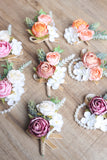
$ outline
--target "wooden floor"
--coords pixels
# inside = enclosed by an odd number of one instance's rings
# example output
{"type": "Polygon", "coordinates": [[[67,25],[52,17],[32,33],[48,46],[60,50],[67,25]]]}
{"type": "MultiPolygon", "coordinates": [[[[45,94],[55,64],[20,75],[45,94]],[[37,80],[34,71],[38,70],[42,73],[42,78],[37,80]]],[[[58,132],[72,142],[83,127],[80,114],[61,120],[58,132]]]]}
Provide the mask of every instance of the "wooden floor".
{"type": "MultiPolygon", "coordinates": [[[[60,112],[63,116],[64,120],[64,125],[62,131],[63,140],[54,141],[58,148],[52,152],[47,146],[46,151],[46,155],[44,158],[40,156],[39,151],[39,143],[26,134],[25,130],[26,130],[29,120],[27,114],[27,104],[29,101],[31,99],[38,103],[44,100],[48,99],[46,95],[45,88],[44,84],[39,84],[34,81],[32,77],[33,72],[32,67],[37,65],[37,61],[36,57],[38,49],[42,48],[48,53],[49,49],[44,42],[40,44],[36,45],[32,43],[28,40],[29,35],[27,34],[26,29],[24,22],[25,17],[33,18],[36,11],[42,9],[48,13],[51,10],[53,13],[56,26],[61,33],[63,33],[65,28],[69,26],[76,18],[81,18],[90,23],[99,22],[101,25],[100,30],[107,30],[107,0],[0,0],[0,30],[6,29],[9,24],[12,24],[12,32],[14,37],[23,42],[24,54],[19,63],[15,63],[16,68],[26,61],[32,60],[33,64],[24,71],[26,77],[25,92],[19,104],[9,113],[5,115],[0,115],[0,160],[61,160],[107,160],[107,133],[104,133],[98,130],[94,131],[89,131],[82,128],[78,126],[74,120],[74,113],[78,105],[82,103],[85,95],[89,93],[104,94],[107,90],[107,78],[103,78],[97,85],[92,82],[86,82],[84,83],[73,80],[67,76],[66,78],[67,84],[63,84],[63,91],[59,90],[52,92],[52,96],[56,95],[60,99],[66,96],[67,100],[65,106],[61,108],[60,112]]],[[[60,37],[58,43],[50,43],[53,48],[59,44],[59,46],[64,49],[64,53],[62,54],[62,58],[74,53],[78,56],[80,54],[80,50],[85,47],[94,52],[102,52],[107,53],[107,41],[97,41],[91,40],[89,46],[86,46],[86,44],[81,44],[77,46],[71,46],[67,44],[63,37],[60,37]]]]}

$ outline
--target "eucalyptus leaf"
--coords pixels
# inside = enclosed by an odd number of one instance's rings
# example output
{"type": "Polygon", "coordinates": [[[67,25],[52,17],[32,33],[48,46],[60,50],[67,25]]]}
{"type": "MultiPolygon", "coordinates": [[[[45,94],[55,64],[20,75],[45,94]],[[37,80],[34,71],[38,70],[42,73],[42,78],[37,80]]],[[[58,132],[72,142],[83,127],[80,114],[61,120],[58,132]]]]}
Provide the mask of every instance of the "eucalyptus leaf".
{"type": "Polygon", "coordinates": [[[106,31],[100,32],[102,31],[93,31],[95,32],[93,36],[93,39],[96,39],[101,40],[99,39],[103,40],[107,40],[107,33],[104,32],[106,31]]]}
{"type": "Polygon", "coordinates": [[[107,100],[107,93],[106,93],[103,98],[103,99],[107,100]]]}
{"type": "Polygon", "coordinates": [[[107,77],[107,72],[105,71],[103,71],[103,76],[107,77]]]}
{"type": "Polygon", "coordinates": [[[107,58],[107,54],[103,53],[96,53],[96,56],[102,60],[105,59],[106,56],[107,58]]]}
{"type": "Polygon", "coordinates": [[[100,23],[98,22],[96,23],[94,23],[89,26],[89,29],[92,30],[96,30],[100,25],[100,23]]]}

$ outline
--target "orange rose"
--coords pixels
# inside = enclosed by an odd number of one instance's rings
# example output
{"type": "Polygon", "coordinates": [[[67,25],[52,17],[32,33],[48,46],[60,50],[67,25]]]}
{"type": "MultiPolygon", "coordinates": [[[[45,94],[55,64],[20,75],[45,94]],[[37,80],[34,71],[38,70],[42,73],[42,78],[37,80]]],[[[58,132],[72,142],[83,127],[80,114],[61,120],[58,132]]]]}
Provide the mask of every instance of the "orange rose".
{"type": "Polygon", "coordinates": [[[90,71],[90,75],[89,80],[90,80],[93,81],[91,80],[97,81],[101,79],[102,78],[103,70],[102,68],[98,67],[93,67],[95,68],[91,68],[90,71]]]}
{"type": "Polygon", "coordinates": [[[42,62],[38,65],[37,70],[37,74],[38,76],[46,79],[52,76],[54,73],[56,69],[56,67],[51,65],[47,62],[42,62]]]}
{"type": "Polygon", "coordinates": [[[51,23],[52,19],[49,15],[47,15],[41,14],[43,15],[38,16],[38,21],[41,22],[45,23],[47,25],[51,23]]]}
{"type": "Polygon", "coordinates": [[[37,37],[42,37],[48,34],[48,30],[46,24],[41,22],[35,22],[35,23],[32,27],[32,33],[37,37]]]}
{"type": "Polygon", "coordinates": [[[100,59],[96,56],[97,55],[92,52],[88,52],[84,54],[82,58],[83,63],[85,67],[90,68],[97,67],[95,66],[100,66],[101,64],[101,59],[100,59]]]}
{"type": "Polygon", "coordinates": [[[86,30],[81,31],[79,36],[82,41],[86,41],[92,39],[94,34],[94,31],[88,29],[84,29],[86,30]]]}
{"type": "Polygon", "coordinates": [[[79,20],[75,20],[72,25],[72,27],[77,29],[77,32],[80,32],[85,29],[89,27],[89,25],[83,20],[81,19],[77,19],[79,20]]]}
{"type": "Polygon", "coordinates": [[[46,58],[48,62],[52,65],[57,65],[59,62],[60,58],[60,54],[57,52],[50,52],[46,54],[46,58]]]}

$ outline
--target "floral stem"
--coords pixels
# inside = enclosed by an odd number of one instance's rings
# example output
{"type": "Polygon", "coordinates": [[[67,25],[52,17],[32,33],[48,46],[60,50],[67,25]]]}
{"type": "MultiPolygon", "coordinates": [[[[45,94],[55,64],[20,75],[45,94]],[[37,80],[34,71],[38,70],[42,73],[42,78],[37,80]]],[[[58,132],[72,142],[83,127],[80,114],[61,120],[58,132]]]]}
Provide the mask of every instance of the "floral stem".
{"type": "Polygon", "coordinates": [[[47,84],[46,83],[47,91],[47,96],[50,97],[51,95],[51,87],[47,84]]]}
{"type": "Polygon", "coordinates": [[[41,155],[44,156],[45,154],[45,142],[42,140],[40,140],[41,145],[40,143],[41,147],[41,155]]]}

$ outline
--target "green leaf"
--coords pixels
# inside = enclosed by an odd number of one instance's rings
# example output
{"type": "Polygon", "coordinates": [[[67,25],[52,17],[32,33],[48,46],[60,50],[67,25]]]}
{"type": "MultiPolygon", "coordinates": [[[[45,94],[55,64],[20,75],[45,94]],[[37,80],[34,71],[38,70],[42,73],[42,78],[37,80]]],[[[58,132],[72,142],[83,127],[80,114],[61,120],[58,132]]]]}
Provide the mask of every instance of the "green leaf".
{"type": "Polygon", "coordinates": [[[96,30],[100,25],[100,23],[98,21],[97,23],[91,24],[89,27],[90,30],[96,30]]]}
{"type": "Polygon", "coordinates": [[[42,37],[37,37],[33,35],[37,40],[42,40],[49,37],[49,34],[46,35],[42,37]]]}
{"type": "Polygon", "coordinates": [[[28,114],[29,118],[32,119],[35,117],[30,114],[28,114]]]}
{"type": "Polygon", "coordinates": [[[56,104],[57,104],[62,100],[58,100],[58,98],[51,98],[51,100],[49,100],[56,104]]]}
{"type": "Polygon", "coordinates": [[[60,48],[60,46],[59,46],[55,48],[54,47],[54,51],[60,53],[62,53],[64,50],[60,48]]]}
{"type": "Polygon", "coordinates": [[[5,98],[1,98],[0,100],[1,100],[4,105],[5,103],[5,98]]]}
{"type": "Polygon", "coordinates": [[[2,64],[1,67],[7,68],[7,66],[2,64]]]}
{"type": "Polygon", "coordinates": [[[46,11],[45,13],[42,8],[39,12],[39,15],[43,14],[46,15],[46,11]]]}
{"type": "Polygon", "coordinates": [[[27,62],[20,67],[19,69],[21,72],[33,62],[31,61],[29,61],[27,62]]]}
{"type": "Polygon", "coordinates": [[[103,71],[103,76],[107,77],[107,72],[105,71],[103,71]]]}
{"type": "Polygon", "coordinates": [[[27,29],[27,31],[31,36],[35,36],[34,35],[31,30],[32,29],[27,29]]]}
{"type": "Polygon", "coordinates": [[[103,99],[107,100],[107,93],[106,93],[103,98],[103,99]]]}
{"type": "Polygon", "coordinates": [[[103,58],[104,60],[106,56],[107,58],[107,54],[103,53],[97,53],[96,56],[102,60],[103,58]]]}
{"type": "Polygon", "coordinates": [[[29,29],[30,28],[31,29],[35,22],[33,20],[28,17],[26,17],[25,21],[29,29]]]}
{"type": "Polygon", "coordinates": [[[41,137],[42,142],[46,141],[45,140],[45,136],[41,137]]]}
{"type": "Polygon", "coordinates": [[[33,70],[36,71],[36,69],[37,68],[33,67],[33,70]]]}
{"type": "Polygon", "coordinates": [[[38,20],[38,16],[40,15],[36,15],[34,18],[34,21],[37,22],[38,20]]]}
{"type": "Polygon", "coordinates": [[[44,61],[46,60],[46,55],[43,49],[39,49],[38,52],[38,60],[43,62],[44,61]]]}

